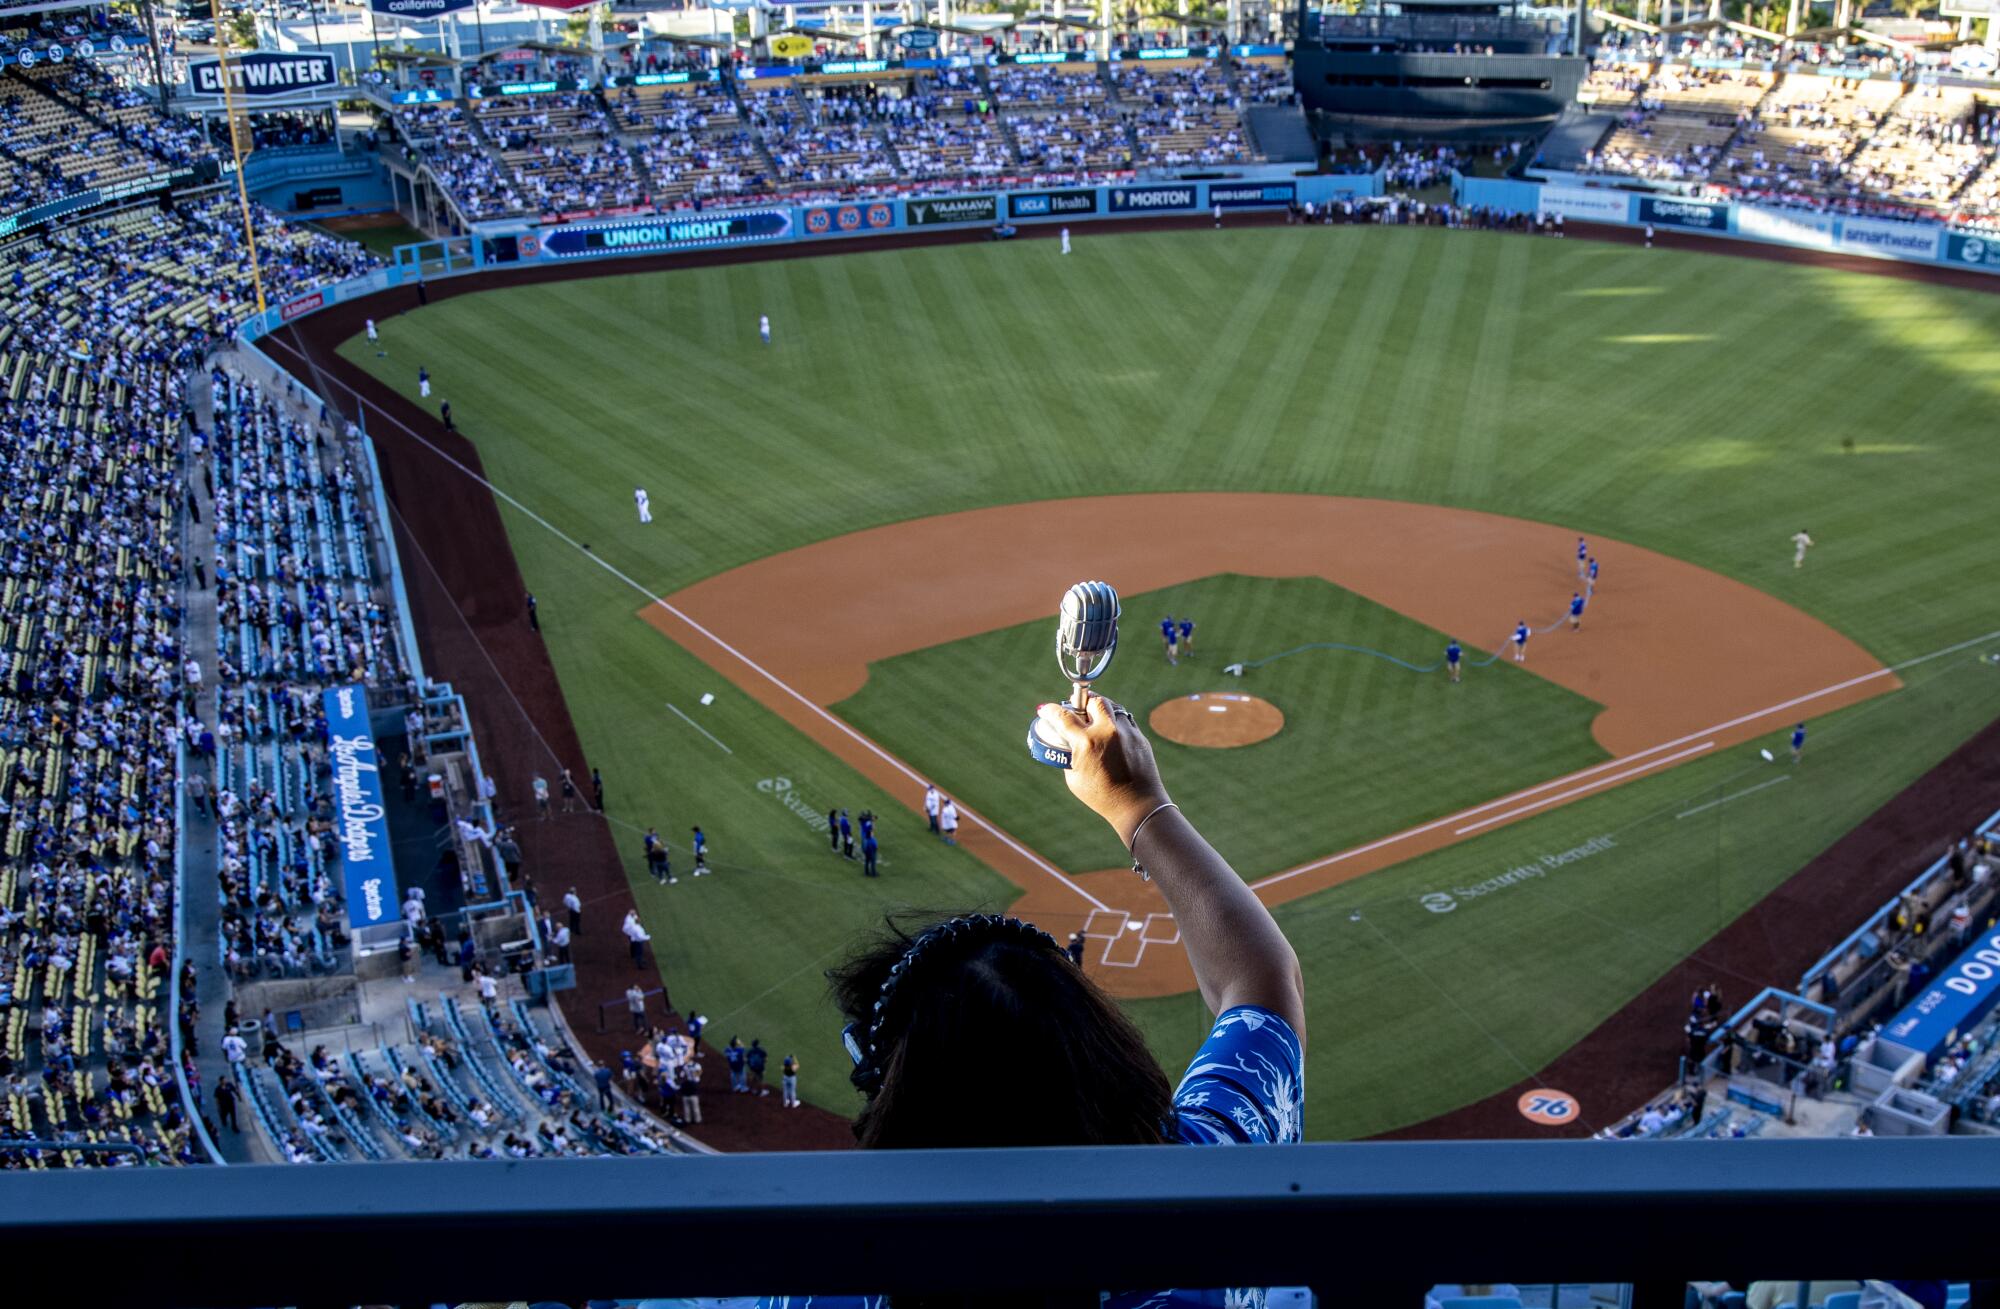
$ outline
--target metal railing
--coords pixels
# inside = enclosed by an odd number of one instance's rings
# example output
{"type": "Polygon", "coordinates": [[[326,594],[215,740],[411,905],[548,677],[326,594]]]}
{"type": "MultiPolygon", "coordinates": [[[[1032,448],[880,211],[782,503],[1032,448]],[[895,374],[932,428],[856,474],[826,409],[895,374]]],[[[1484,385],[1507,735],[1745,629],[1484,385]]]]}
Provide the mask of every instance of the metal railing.
{"type": "Polygon", "coordinates": [[[323,1169],[256,1166],[189,1174],[158,1169],[0,1175],[0,1253],[23,1265],[89,1268],[93,1301],[146,1306],[451,1302],[604,1296],[977,1291],[988,1294],[1104,1287],[1294,1285],[1315,1287],[1324,1303],[1415,1307],[1420,1288],[1439,1282],[1630,1282],[1637,1307],[1678,1303],[1685,1280],[1798,1276],[1974,1279],[2000,1272],[1990,1221],[2000,1202],[2000,1139],[1751,1141],[1650,1150],[1588,1142],[1358,1144],[1239,1149],[1119,1148],[716,1156],[644,1160],[390,1163],[323,1169]],[[367,1258],[320,1260],[303,1279],[298,1255],[307,1237],[317,1249],[367,1250],[367,1258]],[[703,1253],[699,1260],[660,1259],[661,1242],[703,1253]],[[1865,1216],[1867,1241],[1828,1242],[1865,1216]],[[443,1257],[465,1249],[493,1252],[481,1259],[443,1257]]]}

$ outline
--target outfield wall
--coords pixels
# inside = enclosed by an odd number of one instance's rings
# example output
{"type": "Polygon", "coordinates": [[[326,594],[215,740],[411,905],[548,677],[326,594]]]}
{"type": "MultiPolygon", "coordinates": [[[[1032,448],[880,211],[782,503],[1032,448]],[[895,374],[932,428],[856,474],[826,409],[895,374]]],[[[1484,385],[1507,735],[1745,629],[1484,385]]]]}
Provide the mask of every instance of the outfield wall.
{"type": "Polygon", "coordinates": [[[1945,225],[1690,198],[1675,194],[1629,191],[1616,188],[1453,176],[1454,202],[1469,206],[1576,221],[1688,233],[2000,274],[2000,237],[1949,228],[1945,225]]]}
{"type": "MultiPolygon", "coordinates": [[[[1077,225],[1096,221],[1193,216],[1220,208],[1225,212],[1283,208],[1294,203],[1319,205],[1382,194],[1378,174],[1342,174],[1254,179],[1228,179],[960,192],[943,195],[692,211],[544,225],[493,226],[469,238],[475,257],[428,278],[610,258],[732,247],[829,241],[907,231],[949,231],[1044,224],[1077,225]],[[511,244],[515,258],[503,259],[499,252],[511,244]]],[[[246,321],[238,333],[247,342],[328,306],[419,280],[414,261],[322,287],[277,305],[246,321]]]]}

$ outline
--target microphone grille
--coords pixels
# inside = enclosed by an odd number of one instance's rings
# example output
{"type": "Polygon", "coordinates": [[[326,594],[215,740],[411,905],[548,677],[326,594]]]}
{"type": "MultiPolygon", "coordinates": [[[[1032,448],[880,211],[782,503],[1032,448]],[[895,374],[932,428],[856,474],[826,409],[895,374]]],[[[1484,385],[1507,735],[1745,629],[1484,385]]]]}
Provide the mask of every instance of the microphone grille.
{"type": "Polygon", "coordinates": [[[1117,623],[1121,610],[1118,594],[1109,584],[1100,580],[1077,583],[1066,591],[1060,607],[1060,626],[1062,642],[1069,650],[1079,653],[1098,653],[1114,648],[1117,638],[1117,623]]]}

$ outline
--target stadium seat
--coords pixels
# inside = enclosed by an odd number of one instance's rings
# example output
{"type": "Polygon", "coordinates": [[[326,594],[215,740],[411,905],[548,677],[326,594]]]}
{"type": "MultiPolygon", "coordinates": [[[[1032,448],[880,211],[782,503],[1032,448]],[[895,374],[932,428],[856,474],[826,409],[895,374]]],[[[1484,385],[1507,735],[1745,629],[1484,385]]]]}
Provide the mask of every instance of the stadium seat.
{"type": "Polygon", "coordinates": [[[1458,1296],[1445,1298],[1439,1301],[1440,1309],[1521,1309],[1521,1300],[1515,1296],[1489,1295],[1479,1296],[1458,1296]]]}
{"type": "Polygon", "coordinates": [[[1827,1297],[1824,1303],[1824,1309],[1860,1309],[1861,1297],[1860,1291],[1835,1293],[1827,1297]]]}

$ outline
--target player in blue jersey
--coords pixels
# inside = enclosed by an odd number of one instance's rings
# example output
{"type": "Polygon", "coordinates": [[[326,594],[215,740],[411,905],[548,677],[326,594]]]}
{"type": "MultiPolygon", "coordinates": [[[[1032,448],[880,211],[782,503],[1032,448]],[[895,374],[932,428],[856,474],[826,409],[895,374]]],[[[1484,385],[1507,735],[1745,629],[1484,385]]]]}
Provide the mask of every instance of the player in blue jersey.
{"type": "Polygon", "coordinates": [[[1588,562],[1586,596],[1594,596],[1594,591],[1599,575],[1599,567],[1598,562],[1593,555],[1588,562]]]}
{"type": "Polygon", "coordinates": [[[1455,638],[1449,640],[1445,653],[1445,658],[1450,680],[1453,684],[1459,683],[1461,679],[1462,648],[1455,638]]]}
{"type": "Polygon", "coordinates": [[[1175,621],[1170,615],[1161,620],[1160,626],[1166,655],[1171,665],[1177,665],[1177,651],[1178,629],[1175,621]]]}
{"type": "Polygon", "coordinates": [[[1580,579],[1586,576],[1589,557],[1589,551],[1586,539],[1579,535],[1576,548],[1578,575],[1580,579]]]}
{"type": "Polygon", "coordinates": [[[1517,625],[1512,637],[1514,648],[1514,661],[1519,662],[1525,662],[1527,644],[1531,634],[1530,629],[1524,621],[1520,621],[1517,625]]]}
{"type": "Polygon", "coordinates": [[[1801,721],[1794,727],[1790,740],[1792,759],[1795,764],[1800,762],[1807,735],[1806,725],[1801,721]]]}
{"type": "Polygon", "coordinates": [[[1570,625],[1573,631],[1580,630],[1582,616],[1585,606],[1585,597],[1579,593],[1573,593],[1572,599],[1569,604],[1568,613],[1570,625]]]}
{"type": "Polygon", "coordinates": [[[1184,618],[1178,621],[1179,652],[1191,658],[1193,633],[1196,625],[1194,620],[1184,618]]]}

